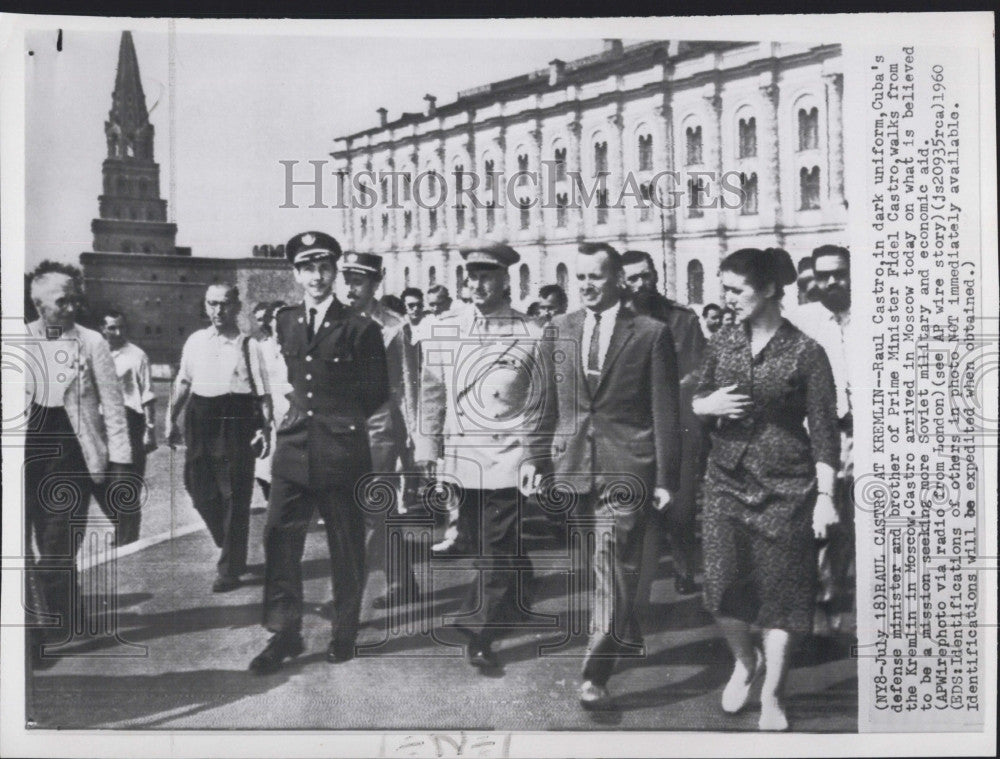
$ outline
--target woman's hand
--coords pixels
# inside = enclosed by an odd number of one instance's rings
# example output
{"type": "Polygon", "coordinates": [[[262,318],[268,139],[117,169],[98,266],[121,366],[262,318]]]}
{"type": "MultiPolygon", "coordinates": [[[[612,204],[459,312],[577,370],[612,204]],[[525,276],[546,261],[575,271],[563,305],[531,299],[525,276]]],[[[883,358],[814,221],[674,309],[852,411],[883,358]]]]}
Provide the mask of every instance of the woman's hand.
{"type": "Polygon", "coordinates": [[[721,388],[706,396],[694,399],[692,403],[692,409],[698,416],[713,416],[734,419],[742,418],[749,412],[752,402],[748,395],[734,392],[737,386],[736,384],[721,388]]]}
{"type": "Polygon", "coordinates": [[[813,513],[813,529],[816,539],[821,540],[826,539],[829,527],[839,522],[839,517],[836,510],[832,496],[828,494],[818,494],[813,513]]]}

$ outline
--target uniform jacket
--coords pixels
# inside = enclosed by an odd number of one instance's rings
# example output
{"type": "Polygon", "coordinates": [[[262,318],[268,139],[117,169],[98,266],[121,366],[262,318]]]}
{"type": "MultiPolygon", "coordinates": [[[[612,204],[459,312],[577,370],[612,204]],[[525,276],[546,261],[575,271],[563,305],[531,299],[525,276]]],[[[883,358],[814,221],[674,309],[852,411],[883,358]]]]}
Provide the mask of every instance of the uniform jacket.
{"type": "Polygon", "coordinates": [[[670,329],[677,359],[678,373],[682,384],[694,384],[697,379],[697,371],[700,367],[706,344],[699,318],[693,310],[667,298],[661,294],[657,293],[643,299],[633,300],[629,307],[638,314],[642,314],[667,324],[670,329]]]}
{"type": "Polygon", "coordinates": [[[275,330],[288,371],[288,381],[291,386],[289,410],[277,431],[272,474],[311,488],[352,485],[372,469],[365,421],[389,398],[386,357],[381,330],[374,321],[351,313],[341,302],[333,300],[312,341],[307,340],[304,303],[278,311],[275,330]]]}
{"type": "Polygon", "coordinates": [[[678,369],[668,326],[623,307],[618,314],[596,392],[592,397],[585,376],[583,362],[588,347],[582,345],[585,314],[584,309],[554,318],[545,339],[543,361],[546,377],[544,428],[553,434],[551,451],[556,478],[570,483],[579,493],[616,482],[637,480],[650,498],[654,487],[678,488],[681,442],[678,414],[678,369]]]}
{"type": "Polygon", "coordinates": [[[415,449],[416,460],[444,460],[443,472],[468,489],[495,489],[517,487],[522,463],[545,455],[545,444],[539,433],[542,375],[537,361],[541,328],[525,315],[508,307],[485,318],[473,307],[465,307],[438,316],[422,341],[421,401],[415,449]]]}
{"type": "MultiPolygon", "coordinates": [[[[109,460],[118,463],[132,463],[132,457],[123,399],[114,362],[108,345],[101,334],[77,324],[71,336],[76,339],[77,353],[68,369],[72,373],[63,395],[64,406],[82,450],[91,477],[96,483],[103,480],[109,460]]],[[[45,328],[40,319],[29,324],[29,334],[45,336],[45,328]]]]}

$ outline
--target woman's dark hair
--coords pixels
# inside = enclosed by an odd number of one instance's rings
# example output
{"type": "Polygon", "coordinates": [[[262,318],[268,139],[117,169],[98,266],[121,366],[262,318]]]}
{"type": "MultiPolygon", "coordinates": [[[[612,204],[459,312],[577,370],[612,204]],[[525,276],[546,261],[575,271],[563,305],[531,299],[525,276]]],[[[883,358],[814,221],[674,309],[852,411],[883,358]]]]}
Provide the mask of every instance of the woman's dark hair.
{"type": "Polygon", "coordinates": [[[784,286],[797,282],[797,270],[789,253],[781,248],[758,249],[754,248],[745,248],[736,251],[725,258],[720,265],[720,272],[730,272],[744,277],[755,290],[765,289],[768,284],[774,284],[774,293],[771,299],[780,301],[784,293],[784,286]]]}

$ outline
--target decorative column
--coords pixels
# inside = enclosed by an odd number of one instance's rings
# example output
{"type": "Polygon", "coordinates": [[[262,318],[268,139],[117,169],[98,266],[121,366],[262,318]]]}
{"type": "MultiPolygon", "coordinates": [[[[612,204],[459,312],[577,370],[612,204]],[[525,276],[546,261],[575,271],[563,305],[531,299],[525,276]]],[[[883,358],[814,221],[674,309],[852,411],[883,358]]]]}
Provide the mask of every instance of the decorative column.
{"type": "Polygon", "coordinates": [[[832,207],[838,211],[846,207],[844,190],[843,119],[842,107],[843,87],[843,74],[838,72],[824,75],[826,94],[827,128],[828,129],[827,146],[829,189],[829,197],[832,207]]]}
{"type": "MultiPolygon", "coordinates": [[[[583,179],[582,152],[581,142],[582,136],[582,124],[579,111],[572,120],[568,123],[567,128],[571,136],[572,170],[576,172],[577,177],[581,180],[583,179]]],[[[576,201],[571,211],[575,222],[575,231],[578,238],[582,238],[584,230],[584,213],[583,204],[579,202],[578,191],[573,180],[570,180],[569,197],[570,202],[576,201]]]]}
{"type": "Polygon", "coordinates": [[[711,142],[711,152],[710,157],[706,164],[715,175],[714,181],[715,187],[710,187],[711,199],[706,202],[716,202],[718,207],[715,211],[717,235],[720,245],[720,257],[725,254],[726,244],[726,231],[727,227],[725,209],[721,208],[720,185],[723,168],[723,136],[721,82],[716,78],[712,93],[705,97],[713,116],[713,122],[714,138],[711,142]]]}
{"type": "Polygon", "coordinates": [[[782,195],[781,186],[778,110],[780,95],[779,88],[775,80],[760,88],[767,107],[768,116],[765,137],[765,149],[764,162],[766,166],[768,198],[773,209],[774,229],[777,246],[784,246],[782,195]]]}
{"type": "MultiPolygon", "coordinates": [[[[671,193],[678,188],[673,181],[665,176],[651,189],[656,195],[654,211],[660,222],[662,279],[665,293],[670,299],[677,299],[677,269],[675,239],[677,209],[671,193]]],[[[672,91],[668,86],[663,93],[663,103],[655,108],[656,115],[662,119],[663,127],[661,134],[658,167],[656,173],[674,171],[674,153],[672,95],[672,91]]],[[[679,180],[677,184],[684,185],[679,180]]]]}
{"type": "MultiPolygon", "coordinates": [[[[475,111],[471,109],[468,113],[469,127],[466,143],[466,149],[470,162],[467,169],[473,176],[478,176],[475,130],[474,126],[475,120],[475,111]]],[[[478,238],[479,223],[477,207],[473,202],[466,210],[466,219],[465,221],[469,237],[478,238]]],[[[477,189],[473,195],[478,198],[479,189],[477,189]]]]}
{"type": "MultiPolygon", "coordinates": [[[[624,185],[625,164],[624,153],[624,119],[622,115],[622,108],[620,100],[616,104],[616,112],[607,119],[616,136],[617,148],[615,152],[613,171],[609,175],[610,182],[607,187],[609,204],[615,203],[624,185]]],[[[616,221],[618,236],[624,244],[628,228],[627,219],[627,212],[624,203],[621,207],[614,209],[614,217],[616,221]]],[[[611,218],[610,208],[608,217],[611,218]]]]}
{"type": "Polygon", "coordinates": [[[408,210],[411,210],[412,238],[412,245],[415,250],[420,248],[422,240],[422,235],[421,212],[416,203],[413,190],[419,173],[419,154],[417,146],[415,144],[412,151],[409,155],[409,163],[411,172],[410,189],[410,198],[408,210]]]}
{"type": "Polygon", "coordinates": [[[348,150],[346,158],[346,174],[343,176],[342,195],[343,212],[347,221],[346,227],[347,235],[347,247],[350,249],[355,249],[356,243],[355,239],[356,233],[355,228],[356,220],[354,212],[353,199],[353,157],[348,150]]]}
{"type": "Polygon", "coordinates": [[[535,197],[536,205],[531,214],[536,225],[537,233],[536,237],[538,242],[543,242],[545,238],[545,218],[543,206],[544,194],[543,180],[544,182],[542,159],[543,133],[540,122],[536,120],[534,127],[529,134],[533,140],[535,157],[534,164],[537,175],[537,180],[535,184],[535,197]]]}

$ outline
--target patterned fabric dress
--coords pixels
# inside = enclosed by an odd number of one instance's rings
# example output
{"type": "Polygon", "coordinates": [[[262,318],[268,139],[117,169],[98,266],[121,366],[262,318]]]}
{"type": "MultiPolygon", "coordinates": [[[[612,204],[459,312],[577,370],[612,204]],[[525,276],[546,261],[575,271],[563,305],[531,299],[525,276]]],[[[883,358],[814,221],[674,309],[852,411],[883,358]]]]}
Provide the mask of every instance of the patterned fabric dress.
{"type": "Polygon", "coordinates": [[[736,385],[736,391],[750,396],[753,407],[743,419],[716,419],[709,423],[711,442],[703,498],[706,608],[714,614],[741,619],[762,627],[806,633],[811,629],[816,588],[816,557],[812,529],[812,513],[816,498],[815,464],[820,461],[838,469],[840,445],[835,388],[830,365],[823,348],[784,319],[770,341],[756,356],[752,355],[748,327],[736,326],[721,329],[709,343],[695,396],[704,396],[722,387],[736,385]]]}

